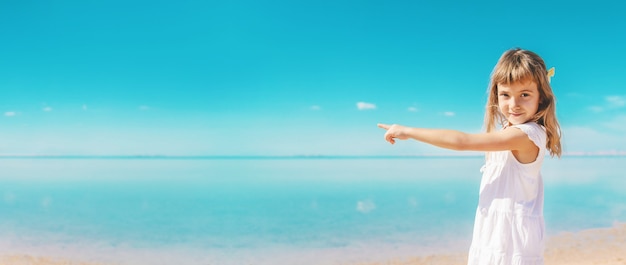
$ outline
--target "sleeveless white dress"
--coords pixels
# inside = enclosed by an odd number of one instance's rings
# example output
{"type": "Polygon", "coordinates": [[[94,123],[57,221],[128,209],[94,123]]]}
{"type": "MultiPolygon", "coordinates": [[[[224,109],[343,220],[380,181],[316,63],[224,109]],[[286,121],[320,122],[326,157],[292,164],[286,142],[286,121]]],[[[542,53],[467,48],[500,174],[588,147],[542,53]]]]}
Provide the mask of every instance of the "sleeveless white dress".
{"type": "Polygon", "coordinates": [[[518,161],[510,151],[488,152],[485,164],[481,169],[483,173],[480,188],[479,202],[475,218],[472,242],[469,253],[468,265],[531,265],[544,264],[543,255],[545,244],[544,236],[545,228],[543,214],[543,183],[540,171],[546,150],[546,133],[543,127],[534,122],[511,126],[523,130],[539,149],[538,156],[534,162],[523,164],[518,161]]]}

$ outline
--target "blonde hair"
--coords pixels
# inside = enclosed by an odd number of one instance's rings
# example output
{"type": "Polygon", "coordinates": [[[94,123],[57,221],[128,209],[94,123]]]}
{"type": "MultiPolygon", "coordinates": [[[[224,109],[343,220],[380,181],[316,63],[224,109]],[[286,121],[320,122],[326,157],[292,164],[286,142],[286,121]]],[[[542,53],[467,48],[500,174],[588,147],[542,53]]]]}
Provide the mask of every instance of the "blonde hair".
{"type": "Polygon", "coordinates": [[[497,88],[498,84],[509,84],[521,81],[530,80],[536,83],[540,95],[537,113],[529,120],[537,123],[545,127],[547,135],[547,142],[546,147],[549,151],[551,156],[561,156],[561,142],[560,144],[561,132],[560,127],[556,117],[556,109],[555,107],[556,99],[549,82],[546,66],[542,58],[534,52],[518,48],[514,48],[503,53],[493,70],[490,83],[488,90],[488,96],[484,124],[486,132],[493,132],[496,128],[496,121],[503,127],[508,125],[506,118],[498,109],[498,101],[497,88]]]}

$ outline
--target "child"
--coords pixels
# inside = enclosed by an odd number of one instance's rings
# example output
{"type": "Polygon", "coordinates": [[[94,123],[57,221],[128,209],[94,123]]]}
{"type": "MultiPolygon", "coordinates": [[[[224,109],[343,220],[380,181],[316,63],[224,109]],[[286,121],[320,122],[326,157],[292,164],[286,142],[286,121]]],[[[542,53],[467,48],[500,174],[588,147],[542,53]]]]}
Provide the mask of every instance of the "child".
{"type": "Polygon", "coordinates": [[[555,113],[555,97],[551,89],[549,79],[554,70],[547,71],[544,61],[536,53],[518,48],[506,51],[501,57],[492,72],[484,124],[487,132],[478,134],[469,134],[452,130],[414,128],[397,125],[378,124],[378,127],[385,129],[384,139],[394,145],[396,139],[404,140],[413,139],[440,147],[456,150],[487,151],[486,162],[481,170],[483,174],[481,182],[479,199],[475,220],[472,243],[469,252],[468,264],[475,265],[496,264],[500,265],[543,264],[543,254],[545,241],[543,211],[543,184],[540,170],[546,151],[552,156],[561,156],[560,129],[555,113]],[[502,130],[496,130],[495,122],[501,123],[502,130]]]}

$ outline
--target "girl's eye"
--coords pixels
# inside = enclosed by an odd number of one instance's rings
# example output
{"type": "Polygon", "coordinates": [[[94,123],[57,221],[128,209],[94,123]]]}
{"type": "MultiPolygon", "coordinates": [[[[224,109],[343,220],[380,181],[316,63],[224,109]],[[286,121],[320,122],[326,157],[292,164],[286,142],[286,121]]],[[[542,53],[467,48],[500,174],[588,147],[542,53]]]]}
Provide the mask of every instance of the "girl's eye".
{"type": "Polygon", "coordinates": [[[509,95],[504,93],[499,95],[501,97],[508,97],[509,95]]]}
{"type": "Polygon", "coordinates": [[[526,97],[531,96],[529,94],[525,93],[524,94],[523,92],[522,97],[526,97]]]}

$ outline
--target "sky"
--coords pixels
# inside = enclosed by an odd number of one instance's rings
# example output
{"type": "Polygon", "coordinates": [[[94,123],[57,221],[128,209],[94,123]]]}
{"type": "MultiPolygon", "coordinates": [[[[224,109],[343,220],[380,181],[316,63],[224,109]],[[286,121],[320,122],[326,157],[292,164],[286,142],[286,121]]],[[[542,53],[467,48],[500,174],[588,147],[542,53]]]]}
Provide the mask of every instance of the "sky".
{"type": "Polygon", "coordinates": [[[0,6],[0,155],[347,155],[396,155],[459,154],[408,140],[392,146],[383,140],[384,130],[377,128],[376,123],[396,123],[417,127],[454,129],[472,133],[481,131],[489,76],[501,53],[517,46],[537,52],[556,73],[551,82],[557,98],[557,115],[563,131],[563,148],[566,154],[602,154],[626,151],[626,17],[626,4],[615,1],[572,2],[568,1],[421,1],[270,1],[244,0],[222,1],[22,1],[2,0],[0,6]]]}

